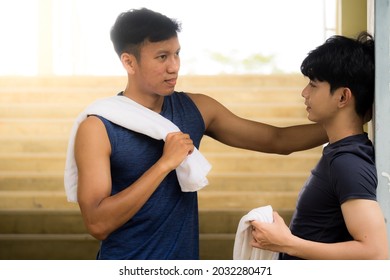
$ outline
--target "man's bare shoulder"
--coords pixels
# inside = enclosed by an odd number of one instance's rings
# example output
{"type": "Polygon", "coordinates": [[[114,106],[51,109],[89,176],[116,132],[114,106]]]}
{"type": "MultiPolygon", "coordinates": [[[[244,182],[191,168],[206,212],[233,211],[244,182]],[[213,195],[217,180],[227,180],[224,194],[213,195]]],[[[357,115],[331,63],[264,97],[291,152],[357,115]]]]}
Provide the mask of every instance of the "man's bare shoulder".
{"type": "Polygon", "coordinates": [[[106,131],[105,127],[102,121],[96,116],[89,116],[81,122],[78,128],[77,133],[77,137],[76,139],[81,137],[84,138],[88,138],[100,136],[107,134],[106,131]]]}
{"type": "Polygon", "coordinates": [[[200,106],[214,106],[221,105],[217,100],[205,94],[199,93],[193,93],[185,92],[186,95],[190,97],[193,102],[199,107],[200,106]]]}

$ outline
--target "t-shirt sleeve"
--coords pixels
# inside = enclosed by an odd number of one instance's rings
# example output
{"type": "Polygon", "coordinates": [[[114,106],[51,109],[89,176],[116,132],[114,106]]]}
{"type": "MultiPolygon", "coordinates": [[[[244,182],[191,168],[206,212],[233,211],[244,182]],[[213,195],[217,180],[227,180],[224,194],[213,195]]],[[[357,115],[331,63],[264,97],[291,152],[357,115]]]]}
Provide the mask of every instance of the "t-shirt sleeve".
{"type": "Polygon", "coordinates": [[[376,194],[377,180],[376,169],[374,165],[353,154],[346,153],[339,156],[334,159],[333,160],[330,167],[331,183],[335,193],[338,197],[340,204],[344,203],[347,199],[365,199],[376,200],[376,194]]]}

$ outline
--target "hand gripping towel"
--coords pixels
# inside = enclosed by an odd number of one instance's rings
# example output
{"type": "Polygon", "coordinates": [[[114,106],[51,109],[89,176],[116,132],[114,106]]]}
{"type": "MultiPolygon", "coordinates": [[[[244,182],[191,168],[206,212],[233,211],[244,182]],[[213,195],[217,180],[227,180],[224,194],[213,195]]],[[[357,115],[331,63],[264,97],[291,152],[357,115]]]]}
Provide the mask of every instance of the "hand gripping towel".
{"type": "Polygon", "coordinates": [[[233,260],[273,260],[278,259],[279,253],[261,249],[255,248],[249,244],[253,241],[252,232],[252,227],[250,222],[255,220],[263,222],[272,223],[273,221],[273,211],[272,206],[269,205],[257,208],[252,210],[242,217],[239,223],[235,238],[233,254],[233,260]]]}
{"type": "MultiPolygon", "coordinates": [[[[98,115],[105,118],[114,123],[128,129],[151,137],[158,140],[165,140],[168,133],[180,131],[178,127],[170,121],[159,114],[147,108],[124,96],[112,96],[112,97],[101,99],[94,102],[78,115],[71,130],[67,152],[64,175],[64,182],[67,198],[69,202],[77,202],[77,193],[78,171],[74,155],[74,143],[76,134],[80,123],[90,115],[98,115]]],[[[193,192],[199,190],[208,184],[207,175],[211,169],[211,165],[199,151],[196,147],[192,154],[187,156],[185,160],[177,167],[176,172],[180,186],[183,192],[193,192]]]]}

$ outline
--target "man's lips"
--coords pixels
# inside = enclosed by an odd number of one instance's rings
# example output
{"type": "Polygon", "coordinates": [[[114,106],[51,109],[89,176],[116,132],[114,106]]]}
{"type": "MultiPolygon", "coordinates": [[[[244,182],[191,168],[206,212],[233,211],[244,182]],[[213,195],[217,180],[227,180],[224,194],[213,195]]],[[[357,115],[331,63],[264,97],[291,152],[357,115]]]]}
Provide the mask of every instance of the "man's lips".
{"type": "Polygon", "coordinates": [[[177,81],[177,78],[175,78],[171,79],[165,80],[166,83],[171,86],[175,86],[177,81]]]}

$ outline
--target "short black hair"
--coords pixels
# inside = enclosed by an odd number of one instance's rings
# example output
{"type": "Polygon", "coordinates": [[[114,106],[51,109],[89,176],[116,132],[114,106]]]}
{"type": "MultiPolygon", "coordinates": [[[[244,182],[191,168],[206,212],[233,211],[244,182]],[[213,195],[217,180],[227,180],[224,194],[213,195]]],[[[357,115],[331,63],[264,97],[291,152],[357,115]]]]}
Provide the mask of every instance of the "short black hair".
{"type": "Polygon", "coordinates": [[[139,58],[140,47],[145,41],[156,42],[167,40],[173,37],[176,37],[178,32],[181,30],[181,25],[174,19],[169,18],[161,13],[155,12],[146,8],[139,9],[132,9],[126,12],[121,13],[117,18],[115,23],[112,28],[110,34],[116,53],[120,56],[122,53],[127,52],[132,54],[139,58]]]}
{"type": "Polygon", "coordinates": [[[356,101],[356,105],[355,110],[358,115],[364,117],[372,107],[374,99],[375,83],[375,50],[373,36],[364,31],[360,33],[356,39],[348,38],[344,36],[337,35],[333,36],[326,40],[324,44],[311,51],[301,64],[301,73],[312,80],[324,81],[329,82],[332,94],[338,87],[348,87],[354,96],[356,101]]]}

